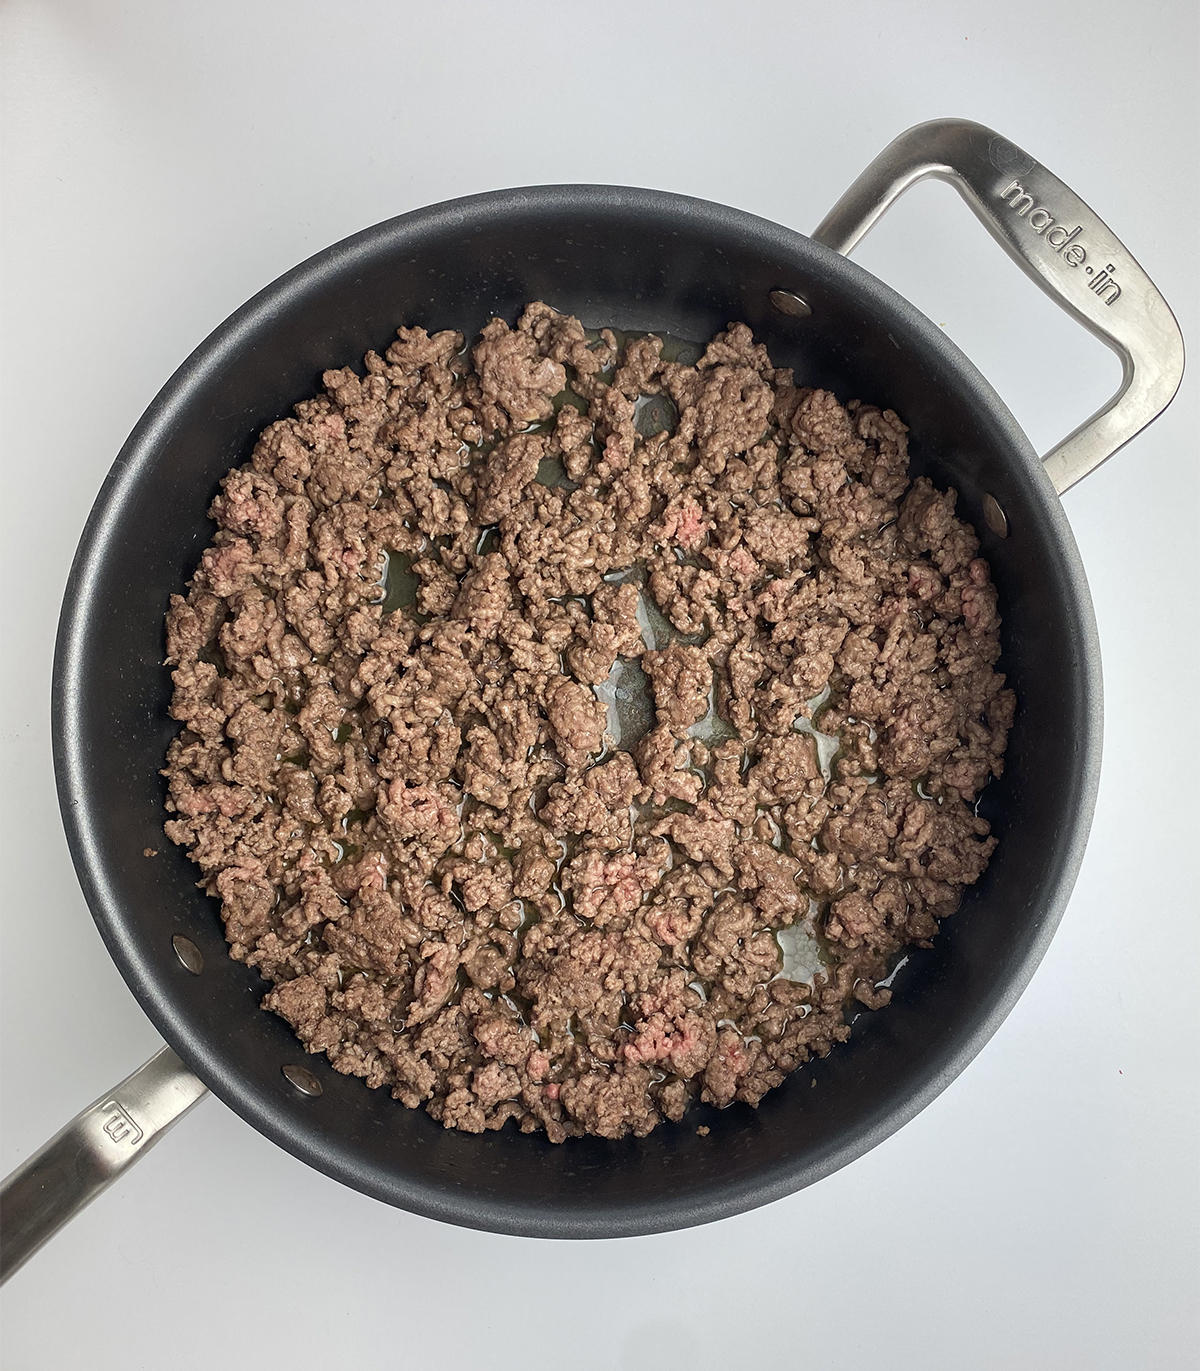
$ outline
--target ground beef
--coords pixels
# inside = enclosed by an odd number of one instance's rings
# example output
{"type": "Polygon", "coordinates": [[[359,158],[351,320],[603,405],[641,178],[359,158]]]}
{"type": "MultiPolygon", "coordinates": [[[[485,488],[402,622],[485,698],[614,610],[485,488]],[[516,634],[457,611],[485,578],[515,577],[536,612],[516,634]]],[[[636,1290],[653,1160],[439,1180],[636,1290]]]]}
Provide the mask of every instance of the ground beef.
{"type": "Polygon", "coordinates": [[[543,1130],[554,1141],[589,1132],[613,1139],[682,1117],[691,1101],[755,1103],[788,1073],[847,1037],[854,1005],[885,1005],[885,981],[904,946],[927,943],[986,866],[995,842],[975,808],[981,788],[1000,771],[1015,700],[994,668],[1000,649],[996,595],[972,529],[955,516],[955,494],[907,477],[906,429],[895,414],[796,384],[737,323],[689,365],[652,336],[619,340],[535,303],[514,327],[493,319],[469,352],[459,334],[403,327],[385,354],[324,375],[324,392],[263,432],[247,465],[226,475],[210,512],[218,528],[185,596],[173,596],[165,627],[179,731],[167,758],[169,838],[187,849],[220,905],[231,952],[272,984],[263,1005],[288,1020],[309,1050],[454,1128],[543,1130]]]}

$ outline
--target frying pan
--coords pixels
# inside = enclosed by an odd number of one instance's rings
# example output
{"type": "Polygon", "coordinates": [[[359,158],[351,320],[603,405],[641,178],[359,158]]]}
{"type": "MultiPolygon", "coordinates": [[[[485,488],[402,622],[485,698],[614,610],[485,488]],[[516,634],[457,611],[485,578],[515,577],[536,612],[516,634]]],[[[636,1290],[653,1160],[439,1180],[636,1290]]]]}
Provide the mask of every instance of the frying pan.
{"type": "Polygon", "coordinates": [[[913,1117],[969,1063],[1011,1009],[1050,943],[1079,868],[1094,805],[1101,751],[1101,662],[1086,578],[1058,496],[1129,440],[1171,402],[1183,372],[1183,342],[1170,309],[1128,252],[1081,199],[1026,153],[979,124],[947,119],[913,127],[884,149],[810,238],[734,209],[663,192],[605,186],[549,186],[476,195],[402,215],[326,249],[267,287],[215,331],[160,391],[119,454],[90,514],[68,581],[54,664],[54,756],[63,821],[78,877],[111,956],[169,1046],[83,1113],[3,1183],[3,1274],[7,1276],[210,1090],[251,1124],[306,1163],[380,1200],[432,1217],[485,1230],[544,1237],[616,1237],[675,1229],[744,1211],[810,1184],[859,1156],[913,1117]],[[980,808],[1001,841],[988,869],[931,949],[914,953],[896,976],[888,1010],[858,1017],[849,1042],[771,1091],[759,1107],[695,1108],[683,1123],[617,1142],[588,1136],[555,1147],[541,1135],[457,1133],[309,1057],[283,1021],[258,1009],[265,982],[227,956],[215,902],[198,891],[191,862],[163,839],[162,761],[173,730],[162,634],[167,595],[183,587],[212,533],[204,513],[223,473],[248,457],[256,433],[315,387],[320,372],[384,348],[400,322],[474,333],[494,314],[510,319],[535,298],[596,325],[706,339],[732,320],[745,320],[776,361],[809,384],[894,407],[912,427],[913,471],[959,491],[958,511],[977,527],[1004,608],[1003,668],[1020,701],[1003,778],[985,789],[980,808]],[[996,393],[940,329],[845,255],[900,193],[929,175],[953,183],[994,237],[1046,292],[1122,357],[1119,393],[1042,461],[996,393]]]}

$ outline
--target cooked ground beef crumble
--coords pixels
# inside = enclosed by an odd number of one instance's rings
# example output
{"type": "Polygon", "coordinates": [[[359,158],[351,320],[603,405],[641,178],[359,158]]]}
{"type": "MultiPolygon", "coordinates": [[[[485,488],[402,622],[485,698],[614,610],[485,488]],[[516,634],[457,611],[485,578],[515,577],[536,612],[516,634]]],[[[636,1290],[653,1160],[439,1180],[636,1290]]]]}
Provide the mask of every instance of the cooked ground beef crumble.
{"type": "Polygon", "coordinates": [[[928,942],[987,864],[995,842],[973,804],[1000,768],[1015,699],[993,667],[1000,652],[996,595],[972,529],[954,517],[955,494],[909,478],[905,427],[894,413],[795,384],[740,323],[717,336],[693,365],[666,359],[660,338],[587,334],[577,320],[533,303],[514,328],[494,319],[468,352],[460,334],[403,327],[385,355],[324,375],[324,392],[263,432],[249,462],[225,477],[210,512],[218,527],[185,597],[173,596],[166,627],[180,733],[168,751],[168,836],[188,849],[221,908],[231,952],[274,984],[262,1004],[287,1019],[310,1051],[452,1127],[544,1129],[548,1137],[642,1135],[699,1099],[756,1103],[802,1063],[847,1038],[850,1002],[878,1008],[899,949],[928,942]]]}

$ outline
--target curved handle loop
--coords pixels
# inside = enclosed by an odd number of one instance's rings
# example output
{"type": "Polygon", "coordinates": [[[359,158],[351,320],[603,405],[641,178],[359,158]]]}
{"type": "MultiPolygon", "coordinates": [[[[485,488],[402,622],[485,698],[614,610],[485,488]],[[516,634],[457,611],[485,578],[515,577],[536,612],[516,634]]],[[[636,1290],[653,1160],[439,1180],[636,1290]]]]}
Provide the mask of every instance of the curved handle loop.
{"type": "Polygon", "coordinates": [[[1100,465],[1165,410],[1178,389],[1184,369],[1184,344],[1177,322],[1162,295],[1129,252],[1086,203],[1032,157],[985,126],[951,118],[919,124],[899,136],[858,177],[816,229],[814,239],[847,255],[892,203],[910,186],[931,177],[950,182],[959,192],[991,234],[1042,289],[1118,354],[1124,367],[1121,387],[1110,401],[1045,455],[1045,467],[1059,495],[1100,465]]]}
{"type": "Polygon", "coordinates": [[[176,1122],[207,1094],[207,1088],[189,1071],[170,1048],[164,1047],[150,1060],[80,1114],[7,1177],[0,1186],[0,1283],[8,1279],[56,1232],[130,1167],[176,1122]]]}

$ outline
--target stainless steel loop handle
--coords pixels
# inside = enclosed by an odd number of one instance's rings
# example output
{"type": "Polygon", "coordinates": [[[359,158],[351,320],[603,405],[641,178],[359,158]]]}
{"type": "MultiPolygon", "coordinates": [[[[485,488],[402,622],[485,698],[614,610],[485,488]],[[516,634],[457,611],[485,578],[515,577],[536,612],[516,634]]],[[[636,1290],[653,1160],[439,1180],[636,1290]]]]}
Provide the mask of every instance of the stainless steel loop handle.
{"type": "Polygon", "coordinates": [[[205,1085],[188,1070],[172,1050],[166,1047],[78,1116],[0,1184],[0,1283],[13,1274],[55,1233],[123,1173],[207,1093],[205,1085]]]}
{"type": "Polygon", "coordinates": [[[1040,287],[1117,353],[1124,367],[1121,388],[1108,403],[1049,452],[1043,461],[1056,490],[1060,495],[1102,463],[1166,409],[1178,389],[1184,368],[1184,341],[1170,308],[1139,264],[1086,203],[1032,157],[990,129],[970,121],[950,119],[919,124],[897,137],[860,175],[816,229],[814,239],[847,255],[890,205],[913,184],[930,177],[950,182],[960,193],[986,228],[1040,287]]]}

